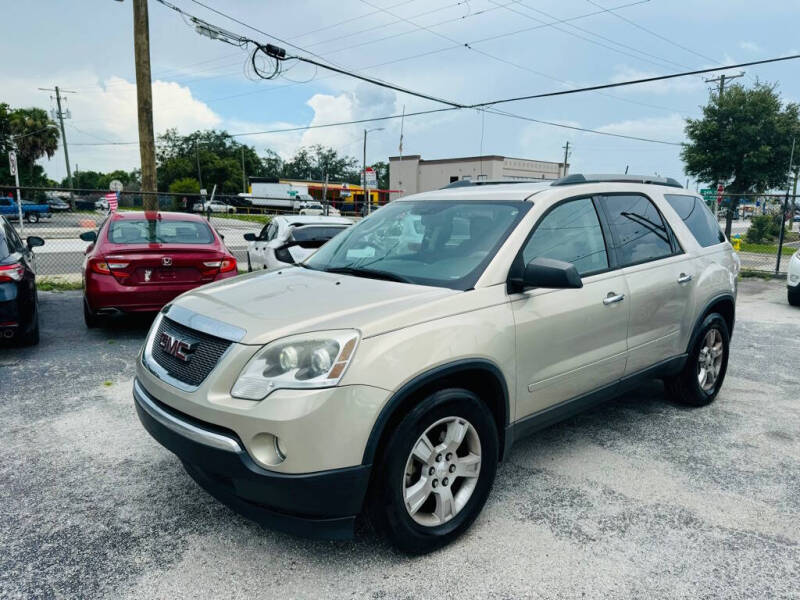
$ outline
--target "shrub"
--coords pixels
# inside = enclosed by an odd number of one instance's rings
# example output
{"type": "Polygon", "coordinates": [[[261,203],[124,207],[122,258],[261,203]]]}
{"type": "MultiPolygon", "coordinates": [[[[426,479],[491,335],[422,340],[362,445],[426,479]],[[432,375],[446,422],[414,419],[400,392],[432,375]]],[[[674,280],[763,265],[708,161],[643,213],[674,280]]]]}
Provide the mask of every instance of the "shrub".
{"type": "Polygon", "coordinates": [[[745,237],[747,242],[752,243],[766,243],[774,241],[779,236],[781,224],[779,215],[759,215],[753,217],[749,228],[745,237]]]}

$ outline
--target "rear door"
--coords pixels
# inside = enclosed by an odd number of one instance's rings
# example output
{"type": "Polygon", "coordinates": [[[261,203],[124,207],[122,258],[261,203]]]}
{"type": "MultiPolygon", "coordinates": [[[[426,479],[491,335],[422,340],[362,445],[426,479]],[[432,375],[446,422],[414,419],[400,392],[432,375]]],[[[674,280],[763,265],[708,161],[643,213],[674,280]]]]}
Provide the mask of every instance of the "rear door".
{"type": "Polygon", "coordinates": [[[630,317],[628,332],[628,356],[626,375],[635,373],[681,353],[685,350],[679,347],[683,325],[691,309],[692,288],[695,283],[692,261],[684,252],[659,210],[650,198],[643,194],[633,193],[603,195],[600,201],[610,226],[616,259],[625,275],[629,292],[630,317]]]}
{"type": "Polygon", "coordinates": [[[612,255],[609,251],[595,201],[590,196],[565,200],[551,208],[536,224],[517,261],[526,264],[536,257],[553,258],[573,263],[582,277],[583,287],[579,289],[534,289],[510,296],[517,331],[517,419],[522,418],[596,389],[615,384],[625,372],[629,307],[625,277],[615,266],[612,255]]]}

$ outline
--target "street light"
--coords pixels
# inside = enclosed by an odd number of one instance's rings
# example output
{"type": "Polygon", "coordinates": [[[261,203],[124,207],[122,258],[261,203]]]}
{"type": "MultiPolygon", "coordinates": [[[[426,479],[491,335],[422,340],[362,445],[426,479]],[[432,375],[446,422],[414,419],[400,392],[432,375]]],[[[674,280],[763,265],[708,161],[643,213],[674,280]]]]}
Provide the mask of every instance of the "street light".
{"type": "Polygon", "coordinates": [[[366,159],[367,137],[368,132],[381,131],[386,128],[380,127],[381,128],[365,129],[364,133],[362,172],[364,191],[364,197],[366,204],[367,215],[371,214],[371,199],[369,196],[366,175],[366,159]]]}

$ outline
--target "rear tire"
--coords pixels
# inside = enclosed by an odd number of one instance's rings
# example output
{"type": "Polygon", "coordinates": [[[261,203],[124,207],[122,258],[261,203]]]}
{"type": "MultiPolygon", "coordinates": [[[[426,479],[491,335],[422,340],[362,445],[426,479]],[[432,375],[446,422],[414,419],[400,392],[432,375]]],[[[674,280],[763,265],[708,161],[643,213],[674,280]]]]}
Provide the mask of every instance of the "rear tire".
{"type": "Polygon", "coordinates": [[[800,306],[800,284],[794,288],[787,288],[787,293],[788,303],[793,306],[800,306]]]}
{"type": "Polygon", "coordinates": [[[38,345],[40,341],[40,329],[39,325],[38,302],[37,300],[33,321],[33,326],[30,331],[19,339],[19,346],[31,346],[38,345]]]}
{"type": "Polygon", "coordinates": [[[698,407],[707,405],[714,401],[723,383],[727,368],[729,354],[730,336],[726,320],[718,313],[712,313],[706,317],[701,325],[695,342],[689,353],[685,366],[680,373],[664,380],[668,395],[675,401],[684,405],[698,407]]]}
{"type": "Polygon", "coordinates": [[[427,553],[448,544],[469,528],[485,504],[495,477],[499,452],[499,439],[493,416],[485,404],[473,392],[454,388],[436,392],[423,401],[404,417],[391,435],[381,458],[374,463],[374,486],[369,508],[373,523],[402,551],[411,554],[427,553]]]}
{"type": "Polygon", "coordinates": [[[100,317],[93,312],[91,310],[88,304],[88,302],[84,297],[83,306],[83,313],[85,324],[88,329],[92,329],[97,327],[101,324],[100,317]]]}

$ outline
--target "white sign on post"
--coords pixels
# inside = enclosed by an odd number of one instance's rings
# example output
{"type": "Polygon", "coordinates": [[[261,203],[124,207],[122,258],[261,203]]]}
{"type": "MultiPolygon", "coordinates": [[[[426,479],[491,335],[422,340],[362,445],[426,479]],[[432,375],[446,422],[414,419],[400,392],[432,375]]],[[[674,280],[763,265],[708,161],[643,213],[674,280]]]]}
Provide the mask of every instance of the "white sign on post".
{"type": "Polygon", "coordinates": [[[9,151],[9,166],[11,175],[16,176],[18,172],[17,165],[17,159],[15,151],[9,151]]]}
{"type": "Polygon", "coordinates": [[[16,198],[18,209],[18,217],[20,229],[20,236],[24,236],[24,230],[22,206],[20,197],[18,169],[16,153],[13,151],[9,151],[9,165],[10,173],[15,177],[16,194],[16,198]]]}
{"type": "Polygon", "coordinates": [[[366,177],[366,187],[371,188],[377,188],[377,174],[373,168],[368,167],[365,171],[366,177]]]}
{"type": "Polygon", "coordinates": [[[115,192],[121,192],[123,189],[123,185],[121,181],[114,179],[116,180],[112,180],[109,184],[109,190],[115,192]]]}

